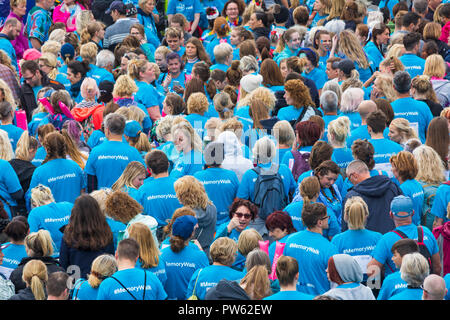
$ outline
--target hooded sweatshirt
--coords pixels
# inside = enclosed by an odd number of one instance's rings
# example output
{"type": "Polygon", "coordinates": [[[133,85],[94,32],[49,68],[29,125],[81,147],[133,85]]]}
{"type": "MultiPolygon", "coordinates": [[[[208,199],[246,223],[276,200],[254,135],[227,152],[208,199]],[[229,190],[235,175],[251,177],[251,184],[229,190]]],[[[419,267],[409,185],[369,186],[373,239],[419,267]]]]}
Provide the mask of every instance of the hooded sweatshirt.
{"type": "Polygon", "coordinates": [[[332,297],[341,300],[375,300],[374,296],[370,288],[365,286],[360,283],[363,279],[363,272],[357,261],[352,256],[345,254],[337,254],[332,257],[339,276],[344,283],[328,291],[324,295],[332,297]]]}
{"type": "Polygon", "coordinates": [[[195,237],[199,242],[202,248],[209,258],[209,250],[210,246],[214,239],[215,227],[216,227],[217,211],[216,207],[212,203],[207,205],[206,209],[204,210],[201,208],[196,208],[194,209],[196,216],[198,220],[198,227],[196,231],[195,237]]]}
{"type": "Polygon", "coordinates": [[[437,240],[439,249],[439,255],[441,260],[441,264],[443,267],[443,275],[450,273],[450,222],[446,222],[444,225],[437,227],[433,230],[433,234],[437,240]]]}
{"type": "MultiPolygon", "coordinates": [[[[403,194],[402,193],[401,189],[385,175],[379,175],[368,178],[350,189],[345,198],[342,207],[345,207],[345,202],[350,198],[354,196],[360,196],[367,203],[369,210],[369,215],[367,219],[366,229],[382,233],[383,234],[392,230],[395,228],[394,223],[389,214],[391,201],[395,196],[403,194]]],[[[346,223],[342,218],[342,226],[343,232],[349,228],[346,223]]]]}
{"type": "Polygon", "coordinates": [[[230,170],[236,173],[239,181],[240,182],[244,173],[248,170],[254,167],[252,161],[244,157],[242,151],[242,147],[237,137],[233,132],[229,131],[225,131],[218,136],[217,141],[224,144],[224,159],[221,165],[222,168],[230,170]]]}
{"type": "Polygon", "coordinates": [[[205,296],[205,300],[251,300],[245,291],[239,284],[238,282],[224,279],[219,281],[217,285],[208,290],[205,296]]]}

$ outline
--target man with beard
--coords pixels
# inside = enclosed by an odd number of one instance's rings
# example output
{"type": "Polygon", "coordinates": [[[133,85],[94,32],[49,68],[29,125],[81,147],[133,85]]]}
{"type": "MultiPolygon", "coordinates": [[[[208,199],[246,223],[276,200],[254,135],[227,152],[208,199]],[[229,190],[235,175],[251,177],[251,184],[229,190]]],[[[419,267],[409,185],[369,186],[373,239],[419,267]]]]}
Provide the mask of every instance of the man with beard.
{"type": "Polygon", "coordinates": [[[12,65],[16,68],[17,72],[19,71],[17,63],[17,59],[15,50],[10,41],[15,40],[21,31],[21,23],[18,19],[14,18],[9,18],[5,23],[1,32],[0,33],[0,48],[5,51],[10,58],[12,65]]]}

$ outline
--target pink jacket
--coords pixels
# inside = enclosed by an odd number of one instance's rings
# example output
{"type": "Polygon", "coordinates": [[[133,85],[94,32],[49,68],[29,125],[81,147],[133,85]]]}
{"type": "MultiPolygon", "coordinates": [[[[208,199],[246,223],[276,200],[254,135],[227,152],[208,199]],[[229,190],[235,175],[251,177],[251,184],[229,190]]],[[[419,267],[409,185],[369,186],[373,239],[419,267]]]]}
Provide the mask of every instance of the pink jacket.
{"type": "Polygon", "coordinates": [[[76,6],[77,6],[73,15],[71,15],[70,11],[64,10],[65,6],[63,7],[64,3],[59,4],[61,5],[56,6],[53,12],[53,23],[60,22],[64,23],[66,26],[66,31],[69,32],[74,32],[76,29],[76,15],[81,11],[86,10],[86,8],[80,4],[81,3],[76,2],[76,6]]]}
{"type": "Polygon", "coordinates": [[[441,37],[439,39],[447,44],[449,40],[450,32],[450,21],[448,21],[442,28],[441,33],[441,37]]]}
{"type": "Polygon", "coordinates": [[[25,24],[23,18],[21,18],[11,11],[10,12],[8,16],[5,21],[10,18],[15,18],[19,20],[22,24],[21,31],[19,35],[16,39],[12,40],[11,43],[16,51],[17,60],[21,60],[23,58],[23,54],[26,49],[29,49],[28,39],[26,35],[24,35],[24,30],[25,24]]]}

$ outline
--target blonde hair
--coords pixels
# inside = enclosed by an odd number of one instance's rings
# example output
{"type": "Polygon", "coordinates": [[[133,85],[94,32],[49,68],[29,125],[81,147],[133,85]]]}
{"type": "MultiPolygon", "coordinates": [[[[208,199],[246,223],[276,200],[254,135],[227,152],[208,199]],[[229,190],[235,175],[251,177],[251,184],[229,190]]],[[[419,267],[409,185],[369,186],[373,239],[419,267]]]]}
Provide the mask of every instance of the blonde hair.
{"type": "Polygon", "coordinates": [[[350,119],[346,116],[341,116],[336,119],[331,121],[328,125],[328,133],[332,139],[329,139],[336,143],[336,145],[340,146],[344,146],[345,144],[350,131],[350,119]]]}
{"type": "Polygon", "coordinates": [[[32,206],[37,207],[39,207],[49,203],[50,202],[55,202],[52,192],[50,188],[41,184],[39,184],[39,185],[31,189],[31,202],[32,206]]]}
{"type": "Polygon", "coordinates": [[[158,266],[159,262],[159,250],[157,245],[149,228],[144,223],[137,222],[130,225],[128,229],[129,238],[133,238],[138,242],[139,246],[139,259],[142,264],[142,268],[146,269],[151,268],[158,266]]]}
{"type": "Polygon", "coordinates": [[[216,117],[212,117],[207,120],[205,124],[205,129],[207,130],[207,134],[211,139],[213,142],[215,139],[220,133],[218,129],[222,122],[219,118],[216,117]],[[209,135],[209,132],[210,134],[212,130],[212,135],[209,135]]]}
{"type": "Polygon", "coordinates": [[[386,55],[386,59],[390,59],[388,58],[393,57],[399,58],[401,55],[401,51],[405,49],[403,44],[397,43],[396,43],[392,45],[391,46],[388,50],[387,54],[386,55]]]}
{"type": "Polygon", "coordinates": [[[209,104],[208,100],[205,94],[200,92],[195,92],[190,95],[187,101],[187,108],[188,114],[192,114],[194,113],[202,115],[208,110],[209,104]]]}
{"type": "Polygon", "coordinates": [[[12,160],[14,158],[14,154],[11,143],[9,139],[8,133],[5,131],[0,129],[0,159],[2,159],[8,161],[12,160]]]}
{"type": "Polygon", "coordinates": [[[407,119],[403,118],[396,118],[392,120],[390,125],[393,125],[399,131],[402,136],[404,141],[415,138],[419,138],[418,137],[415,130],[411,127],[409,122],[407,119]]]}
{"type": "Polygon", "coordinates": [[[236,242],[230,238],[226,237],[220,237],[213,241],[210,247],[210,255],[213,262],[216,262],[226,266],[230,266],[234,263],[238,246],[236,242]]]}
{"type": "Polygon", "coordinates": [[[66,129],[62,129],[61,132],[62,136],[63,136],[66,147],[66,154],[84,170],[85,164],[88,159],[88,155],[81,153],[78,148],[73,139],[69,134],[66,129]]]}
{"type": "Polygon", "coordinates": [[[62,44],[57,41],[53,40],[47,40],[41,47],[41,52],[42,54],[46,53],[50,53],[54,55],[57,58],[61,50],[62,44]]]}
{"type": "Polygon", "coordinates": [[[102,281],[107,278],[114,274],[118,269],[117,262],[114,256],[109,254],[103,254],[94,259],[91,266],[91,271],[88,277],[88,282],[91,287],[95,289],[99,287],[102,281]]]}
{"type": "Polygon", "coordinates": [[[440,54],[433,54],[429,56],[428,56],[425,61],[425,65],[423,75],[428,75],[426,76],[433,77],[442,78],[445,76],[446,72],[446,64],[443,58],[440,54]]]}
{"type": "Polygon", "coordinates": [[[106,215],[106,208],[105,203],[107,198],[112,192],[112,190],[108,188],[101,188],[103,189],[96,190],[90,193],[91,196],[98,202],[100,209],[102,212],[102,213],[106,215]]]}
{"type": "Polygon", "coordinates": [[[81,85],[80,91],[83,98],[86,98],[88,94],[92,91],[95,93],[95,97],[97,97],[97,99],[100,95],[100,93],[96,80],[90,77],[86,77],[83,81],[81,85]]]}
{"type": "Polygon", "coordinates": [[[223,91],[215,95],[213,99],[213,103],[215,108],[219,115],[220,119],[228,119],[232,117],[233,117],[234,111],[234,105],[229,94],[228,93],[223,91]]]}
{"type": "Polygon", "coordinates": [[[429,184],[439,185],[446,181],[445,167],[444,166],[440,156],[432,147],[425,145],[421,145],[413,150],[413,156],[417,161],[418,171],[415,179],[418,181],[422,181],[429,184]]]}
{"type": "Polygon", "coordinates": [[[57,66],[57,56],[50,52],[44,52],[39,59],[39,61],[44,63],[47,67],[51,68],[51,70],[47,75],[50,79],[55,80],[55,79],[59,72],[58,73],[57,66]]]}
{"type": "Polygon", "coordinates": [[[262,236],[258,233],[258,231],[252,228],[248,229],[246,229],[242,231],[238,238],[238,251],[245,257],[253,250],[256,248],[259,248],[259,242],[257,241],[263,241],[263,240],[262,236]]]}
{"type": "Polygon", "coordinates": [[[88,10],[83,10],[77,14],[75,23],[77,32],[80,34],[82,30],[88,26],[94,19],[92,11],[88,10]]]}
{"type": "Polygon", "coordinates": [[[127,97],[131,96],[138,91],[138,88],[134,81],[132,80],[130,76],[126,75],[120,75],[116,81],[115,86],[114,84],[113,95],[115,97],[127,97]]]}
{"type": "Polygon", "coordinates": [[[382,73],[380,73],[377,77],[376,81],[377,80],[379,80],[380,85],[379,85],[381,90],[385,96],[388,102],[391,102],[397,99],[397,95],[393,87],[393,77],[390,75],[382,73]]]}
{"type": "Polygon", "coordinates": [[[437,97],[436,93],[430,80],[430,77],[426,75],[421,75],[414,77],[411,82],[411,88],[415,88],[416,94],[423,96],[428,100],[430,100],[440,104],[440,103],[437,97]]]}
{"type": "Polygon", "coordinates": [[[29,135],[29,133],[26,129],[22,134],[17,143],[15,154],[16,154],[16,158],[21,160],[28,161],[30,160],[30,149],[37,149],[38,145],[38,140],[34,137],[29,135]]]}
{"type": "Polygon", "coordinates": [[[15,109],[16,105],[16,102],[14,98],[11,90],[8,84],[2,79],[0,79],[0,90],[2,90],[4,94],[5,98],[4,97],[5,101],[9,102],[14,109],[15,109]]]}
{"type": "Polygon", "coordinates": [[[173,126],[171,131],[172,137],[175,137],[178,131],[182,131],[183,133],[186,137],[191,139],[191,147],[193,150],[201,152],[202,150],[202,140],[198,134],[187,120],[181,117],[176,117],[173,123],[173,126]]]}
{"type": "Polygon", "coordinates": [[[140,73],[144,73],[147,69],[147,65],[148,61],[143,59],[133,59],[129,61],[127,69],[128,74],[132,79],[139,80],[141,79],[140,73]]]}
{"type": "Polygon", "coordinates": [[[353,196],[347,200],[345,205],[344,212],[344,219],[348,224],[349,230],[361,230],[365,228],[366,221],[369,214],[368,206],[365,201],[361,197],[357,196],[353,196]]]}
{"type": "Polygon", "coordinates": [[[253,300],[261,300],[266,297],[272,294],[269,277],[268,276],[269,274],[266,266],[260,265],[256,265],[249,270],[245,276],[240,282],[240,284],[244,289],[249,297],[253,300]]]}
{"type": "Polygon", "coordinates": [[[318,178],[315,176],[311,176],[302,180],[299,187],[299,191],[304,203],[308,203],[318,195],[320,191],[320,184],[318,178]]]}
{"type": "Polygon", "coordinates": [[[50,34],[48,39],[51,41],[55,41],[61,44],[61,47],[64,43],[64,41],[66,34],[66,30],[62,29],[54,29],[50,34]]]}
{"type": "Polygon", "coordinates": [[[136,178],[138,176],[142,174],[146,175],[146,169],[144,165],[140,162],[136,161],[131,161],[126,167],[120,176],[111,187],[112,191],[116,191],[121,190],[125,187],[133,188],[136,189],[136,187],[132,184],[132,180],[136,178]]]}
{"type": "Polygon", "coordinates": [[[54,252],[53,243],[51,236],[48,230],[41,229],[37,232],[29,233],[26,237],[24,243],[25,247],[28,257],[45,257],[52,256],[54,252]]]}
{"type": "Polygon", "coordinates": [[[27,262],[24,267],[22,277],[23,281],[30,287],[36,301],[37,300],[46,300],[45,286],[48,280],[48,274],[46,265],[40,260],[34,259],[27,262]]]}
{"type": "Polygon", "coordinates": [[[165,140],[164,137],[171,134],[171,130],[173,121],[175,117],[175,116],[170,115],[166,115],[166,116],[160,119],[156,127],[156,133],[159,141],[160,140],[165,140]]]}
{"type": "Polygon", "coordinates": [[[269,89],[265,87],[258,87],[258,88],[254,90],[244,98],[243,99],[241,98],[237,104],[238,107],[249,105],[256,99],[261,100],[268,111],[269,112],[274,108],[277,100],[274,93],[269,89]]]}
{"type": "Polygon", "coordinates": [[[357,109],[359,105],[364,99],[364,93],[363,89],[354,87],[350,87],[343,92],[340,101],[340,111],[343,112],[357,112],[357,109]]]}
{"type": "Polygon", "coordinates": [[[295,140],[295,133],[293,129],[291,124],[286,120],[282,120],[277,122],[276,123],[273,127],[272,131],[274,132],[276,138],[278,138],[278,141],[280,145],[286,145],[290,147],[294,144],[295,140]]]}
{"type": "Polygon", "coordinates": [[[204,186],[199,180],[192,176],[187,175],[180,178],[174,183],[174,188],[178,199],[182,205],[188,207],[192,209],[200,208],[204,210],[211,202],[209,199],[204,186]]]}
{"type": "Polygon", "coordinates": [[[339,51],[343,53],[350,59],[358,64],[361,68],[366,69],[370,66],[367,56],[366,56],[362,47],[359,41],[353,31],[344,30],[340,33],[339,42],[339,51]]]}

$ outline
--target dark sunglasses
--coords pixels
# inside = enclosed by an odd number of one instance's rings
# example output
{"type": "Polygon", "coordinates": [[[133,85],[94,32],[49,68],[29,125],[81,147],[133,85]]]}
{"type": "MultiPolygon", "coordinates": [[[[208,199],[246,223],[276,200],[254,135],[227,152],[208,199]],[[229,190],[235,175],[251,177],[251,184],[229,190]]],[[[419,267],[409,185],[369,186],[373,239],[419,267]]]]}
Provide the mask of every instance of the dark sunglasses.
{"type": "Polygon", "coordinates": [[[253,216],[251,214],[245,213],[235,212],[234,215],[235,215],[239,218],[245,217],[243,218],[248,219],[249,219],[253,216]]]}

